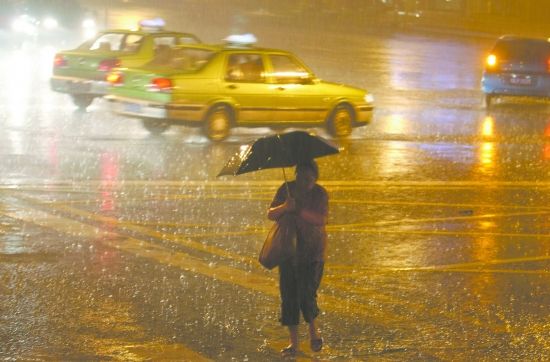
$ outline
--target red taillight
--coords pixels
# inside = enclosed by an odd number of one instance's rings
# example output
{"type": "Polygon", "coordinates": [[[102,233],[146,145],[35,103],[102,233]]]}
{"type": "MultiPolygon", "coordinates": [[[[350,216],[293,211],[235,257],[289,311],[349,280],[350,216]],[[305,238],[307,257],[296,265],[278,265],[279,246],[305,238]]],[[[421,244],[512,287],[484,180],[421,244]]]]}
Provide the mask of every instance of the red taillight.
{"type": "Polygon", "coordinates": [[[151,80],[150,89],[150,90],[155,91],[170,91],[172,88],[172,82],[170,79],[166,78],[155,78],[151,80]]]}
{"type": "Polygon", "coordinates": [[[60,54],[56,54],[54,58],[54,63],[53,63],[55,68],[63,67],[67,66],[67,60],[64,56],[60,54]]]}
{"type": "Polygon", "coordinates": [[[114,72],[107,74],[106,79],[110,84],[114,86],[121,85],[123,84],[123,76],[121,73],[117,72],[114,72]]]}
{"type": "Polygon", "coordinates": [[[546,63],[547,67],[547,72],[550,72],[550,58],[548,58],[546,63]]]}
{"type": "Polygon", "coordinates": [[[100,71],[106,71],[104,72],[111,71],[113,68],[120,67],[121,63],[119,59],[113,58],[115,59],[105,59],[100,62],[97,69],[100,71]]]}

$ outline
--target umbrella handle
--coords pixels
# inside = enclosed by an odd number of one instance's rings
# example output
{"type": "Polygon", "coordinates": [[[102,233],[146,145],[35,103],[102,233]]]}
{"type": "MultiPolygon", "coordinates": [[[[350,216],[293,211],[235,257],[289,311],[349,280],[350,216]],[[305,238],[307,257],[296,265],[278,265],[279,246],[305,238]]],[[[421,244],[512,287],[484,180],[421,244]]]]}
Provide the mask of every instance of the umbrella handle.
{"type": "Polygon", "coordinates": [[[286,189],[287,193],[287,197],[289,198],[290,197],[290,193],[288,184],[286,176],[285,168],[283,166],[282,168],[285,184],[286,189]]]}
{"type": "MultiPolygon", "coordinates": [[[[287,197],[290,198],[290,192],[286,176],[285,169],[286,168],[282,167],[283,175],[284,177],[287,194],[287,197]]],[[[282,149],[285,150],[286,155],[289,156],[288,153],[287,148],[286,150],[285,144],[279,133],[277,136],[277,137],[282,146],[282,149]]],[[[289,158],[288,156],[287,159],[289,158]]]]}

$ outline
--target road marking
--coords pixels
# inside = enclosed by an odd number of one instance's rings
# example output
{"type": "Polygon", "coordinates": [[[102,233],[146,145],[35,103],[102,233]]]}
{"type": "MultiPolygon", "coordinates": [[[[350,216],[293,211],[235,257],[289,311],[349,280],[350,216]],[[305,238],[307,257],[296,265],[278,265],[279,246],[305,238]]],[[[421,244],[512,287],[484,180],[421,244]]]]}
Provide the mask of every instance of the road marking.
{"type": "MultiPolygon", "coordinates": [[[[418,206],[428,206],[458,208],[465,208],[474,212],[474,209],[478,209],[482,208],[487,209],[540,210],[546,210],[550,211],[550,207],[540,206],[506,205],[484,204],[440,203],[442,202],[410,202],[402,201],[350,200],[331,198],[329,203],[336,204],[378,205],[392,205],[417,207],[418,206]]],[[[201,199],[232,200],[261,201],[271,202],[273,191],[262,192],[234,193],[227,194],[221,193],[216,190],[216,193],[211,195],[207,194],[200,195],[201,199]]],[[[139,197],[132,195],[132,201],[148,201],[157,200],[164,201],[173,200],[196,199],[198,194],[191,194],[187,195],[179,194],[173,194],[169,195],[161,194],[163,195],[143,196],[139,197]]],[[[93,201],[97,201],[97,198],[88,199],[54,200],[48,200],[44,202],[54,205],[60,205],[67,204],[71,205],[87,203],[93,201]]],[[[94,196],[103,190],[95,190],[94,196]]],[[[115,195],[114,200],[122,200],[115,195]]]]}
{"type": "MultiPolygon", "coordinates": [[[[238,261],[250,266],[257,266],[257,259],[230,252],[223,249],[206,245],[203,243],[190,240],[189,237],[181,237],[171,234],[162,233],[152,229],[133,224],[130,222],[119,222],[117,219],[100,215],[63,205],[56,205],[55,209],[98,221],[105,224],[120,227],[157,238],[164,240],[168,240],[201,251],[205,251],[211,254],[238,261]]],[[[549,214],[550,212],[542,211],[543,212],[496,214],[491,214],[476,216],[471,216],[444,218],[431,218],[407,220],[403,221],[399,220],[382,222],[330,225],[327,229],[332,232],[336,231],[345,232],[395,233],[414,234],[424,234],[428,233],[436,235],[461,235],[460,233],[439,231],[389,230],[378,230],[352,229],[358,225],[375,226],[398,225],[404,223],[408,224],[415,223],[433,221],[462,220],[468,220],[474,218],[486,218],[498,216],[501,217],[549,214]]],[[[519,237],[526,237],[545,238],[549,235],[541,234],[511,234],[508,236],[519,237]]],[[[255,230],[236,232],[235,235],[245,235],[249,233],[257,233],[263,229],[259,228],[255,230]]],[[[39,200],[26,196],[20,196],[20,198],[33,203],[44,203],[39,200]]],[[[217,236],[226,234],[231,235],[228,232],[211,234],[205,233],[198,235],[204,237],[213,235],[217,236]]],[[[472,233],[462,232],[466,235],[488,235],[488,233],[472,233]]]]}
{"type": "MultiPolygon", "coordinates": [[[[390,274],[407,272],[416,273],[439,273],[460,274],[464,273],[481,274],[513,274],[536,275],[550,275],[550,270],[522,269],[498,269],[476,268],[459,268],[457,267],[441,268],[436,267],[438,266],[424,267],[369,267],[357,268],[344,265],[338,265],[329,269],[353,270],[353,272],[333,274],[327,275],[327,278],[333,278],[336,280],[347,278],[352,278],[363,277],[372,274],[390,274]]],[[[377,298],[381,297],[377,294],[377,298]]]]}
{"type": "MultiPolygon", "coordinates": [[[[550,210],[547,211],[547,208],[519,206],[520,207],[493,205],[478,205],[478,207],[497,207],[501,208],[506,207],[517,209],[536,209],[545,211],[539,211],[515,213],[491,213],[480,215],[456,216],[432,218],[412,219],[407,219],[384,221],[367,222],[344,224],[331,224],[326,229],[332,232],[340,231],[349,232],[373,233],[377,232],[373,230],[352,229],[359,227],[375,227],[393,225],[414,224],[432,222],[438,222],[498,218],[518,216],[539,215],[550,214],[550,210]]],[[[381,233],[406,233],[415,234],[452,235],[492,235],[545,238],[548,234],[534,234],[490,233],[481,232],[477,233],[467,232],[425,231],[414,230],[410,231],[393,230],[387,231],[378,231],[381,233]]],[[[470,207],[474,205],[462,204],[420,203],[386,202],[377,201],[331,200],[331,203],[354,203],[400,205],[423,206],[470,207]]],[[[56,205],[60,207],[68,204],[73,205],[76,203],[90,203],[89,199],[86,200],[42,201],[50,205],[56,205]]],[[[161,200],[174,199],[192,199],[197,198],[196,194],[188,195],[156,196],[151,198],[161,200]]],[[[267,229],[255,227],[253,230],[233,232],[227,232],[227,235],[246,235],[261,232],[267,229]]],[[[257,198],[239,194],[231,194],[231,197],[238,200],[271,200],[271,198],[257,198]]],[[[201,195],[201,199],[230,199],[225,195],[221,195],[201,195]]],[[[215,235],[219,235],[219,233],[202,233],[200,234],[193,234],[193,237],[203,237],[215,235]]],[[[140,222],[125,222],[124,225],[129,226],[140,224],[140,222]]],[[[117,225],[122,225],[119,221],[113,219],[117,225]]],[[[150,198],[141,198],[138,200],[149,200],[150,198]]],[[[158,223],[159,226],[165,225],[158,223]]]]}
{"type": "Polygon", "coordinates": [[[339,225],[334,225],[326,229],[332,232],[349,232],[375,234],[394,234],[427,235],[432,235],[455,236],[455,237],[464,236],[480,237],[483,236],[497,236],[517,238],[550,238],[550,234],[517,233],[480,232],[453,231],[423,230],[383,230],[374,228],[372,229],[347,229],[344,223],[339,225]]]}
{"type": "MultiPolygon", "coordinates": [[[[54,208],[60,211],[64,211],[73,215],[78,215],[85,218],[101,222],[101,223],[115,227],[119,227],[162,240],[168,240],[191,248],[199,251],[203,251],[211,254],[238,261],[244,264],[255,265],[255,260],[238,254],[229,252],[223,249],[207,245],[203,243],[191,240],[187,237],[183,237],[154,230],[126,222],[119,222],[117,219],[95,214],[82,210],[66,206],[60,205],[54,208]]],[[[32,202],[32,199],[24,198],[26,200],[32,202]]]]}
{"type": "Polygon", "coordinates": [[[344,229],[365,226],[384,226],[391,225],[412,224],[456,220],[469,220],[493,218],[499,218],[517,216],[540,215],[545,215],[550,214],[550,211],[537,211],[535,212],[507,213],[492,213],[480,215],[460,216],[429,218],[411,219],[407,219],[383,221],[369,222],[357,223],[343,224],[337,227],[344,229]]]}
{"type": "Polygon", "coordinates": [[[389,266],[379,267],[361,267],[342,265],[334,265],[332,269],[347,270],[353,269],[353,273],[338,273],[337,278],[356,277],[366,272],[376,273],[413,272],[439,272],[470,273],[497,273],[520,274],[550,274],[550,270],[518,269],[487,269],[486,266],[537,262],[550,260],[550,255],[543,255],[541,256],[531,256],[518,258],[500,259],[462,263],[422,266],[400,267],[399,266],[393,267],[389,266]]]}
{"type": "MultiPolygon", "coordinates": [[[[206,187],[227,188],[229,189],[237,187],[280,187],[284,180],[238,180],[233,178],[224,180],[183,180],[179,181],[157,180],[131,180],[111,181],[107,182],[103,180],[60,180],[38,184],[29,182],[27,183],[17,180],[8,184],[8,180],[4,180],[4,184],[0,186],[1,189],[12,190],[17,189],[30,191],[38,189],[43,190],[46,188],[53,189],[54,187],[67,188],[74,190],[75,186],[109,186],[113,187],[128,186],[167,186],[180,187],[184,186],[208,188],[206,187]]],[[[366,187],[437,187],[438,189],[451,187],[492,188],[502,187],[521,188],[534,188],[539,189],[550,188],[550,181],[439,181],[435,180],[419,181],[392,181],[344,180],[319,180],[320,184],[327,187],[355,187],[359,189],[366,187]]]]}
{"type": "MultiPolygon", "coordinates": [[[[543,261],[550,260],[550,255],[543,255],[541,256],[532,256],[519,258],[497,259],[492,260],[488,261],[483,261],[463,263],[450,264],[444,265],[437,265],[422,267],[416,267],[415,270],[421,270],[456,269],[464,268],[481,267],[492,265],[499,265],[519,263],[530,262],[543,261]]],[[[402,268],[405,270],[407,268],[402,268]]]]}
{"type": "Polygon", "coordinates": [[[430,202],[412,202],[390,201],[362,200],[344,200],[331,198],[329,203],[348,204],[355,204],[378,205],[389,205],[412,206],[429,206],[444,207],[465,208],[469,209],[490,208],[498,208],[521,209],[550,210],[550,207],[540,206],[505,205],[485,204],[470,204],[452,203],[430,202]]]}
{"type": "Polygon", "coordinates": [[[460,272],[460,273],[495,274],[515,274],[538,275],[550,275],[550,270],[531,270],[509,269],[470,269],[462,268],[458,269],[456,268],[452,268],[446,269],[442,268],[442,269],[427,270],[423,269],[418,271],[422,272],[423,271],[439,272],[454,273],[460,272]]]}

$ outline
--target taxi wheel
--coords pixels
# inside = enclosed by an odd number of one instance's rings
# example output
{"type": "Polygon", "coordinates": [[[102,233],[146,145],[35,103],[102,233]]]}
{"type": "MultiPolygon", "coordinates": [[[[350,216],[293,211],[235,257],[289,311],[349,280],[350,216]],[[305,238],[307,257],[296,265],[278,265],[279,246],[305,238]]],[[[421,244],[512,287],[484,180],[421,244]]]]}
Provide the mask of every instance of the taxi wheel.
{"type": "Polygon", "coordinates": [[[86,94],[72,94],[71,96],[74,104],[81,110],[85,110],[93,101],[94,100],[94,96],[86,94]]]}
{"type": "Polygon", "coordinates": [[[354,121],[352,112],[349,106],[343,105],[338,105],[334,110],[329,120],[328,129],[331,135],[335,137],[343,137],[351,135],[353,121],[354,121]]]}
{"type": "Polygon", "coordinates": [[[170,127],[170,123],[164,120],[148,119],[143,119],[142,122],[143,126],[152,134],[157,135],[161,134],[165,131],[170,127]]]}
{"type": "Polygon", "coordinates": [[[229,109],[225,106],[219,105],[213,107],[208,113],[205,119],[204,126],[204,131],[206,135],[210,140],[215,141],[221,141],[227,138],[229,135],[232,122],[232,118],[229,109]]]}

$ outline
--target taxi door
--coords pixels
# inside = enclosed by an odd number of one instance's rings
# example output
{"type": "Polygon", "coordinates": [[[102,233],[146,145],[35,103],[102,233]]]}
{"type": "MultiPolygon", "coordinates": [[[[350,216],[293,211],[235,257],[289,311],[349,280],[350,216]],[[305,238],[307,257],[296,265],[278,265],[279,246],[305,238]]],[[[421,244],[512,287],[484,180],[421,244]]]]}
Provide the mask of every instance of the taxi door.
{"type": "Polygon", "coordinates": [[[323,96],[322,92],[312,73],[295,58],[288,54],[269,54],[268,56],[271,69],[270,75],[270,79],[276,91],[276,111],[274,123],[297,124],[318,124],[323,122],[329,108],[330,98],[323,96]]]}
{"type": "Polygon", "coordinates": [[[272,114],[275,108],[272,91],[269,84],[266,82],[264,60],[261,53],[249,52],[234,52],[227,55],[225,71],[223,75],[224,79],[222,83],[222,91],[226,96],[230,97],[234,100],[238,114],[236,118],[239,124],[266,124],[272,121],[272,114]]]}

